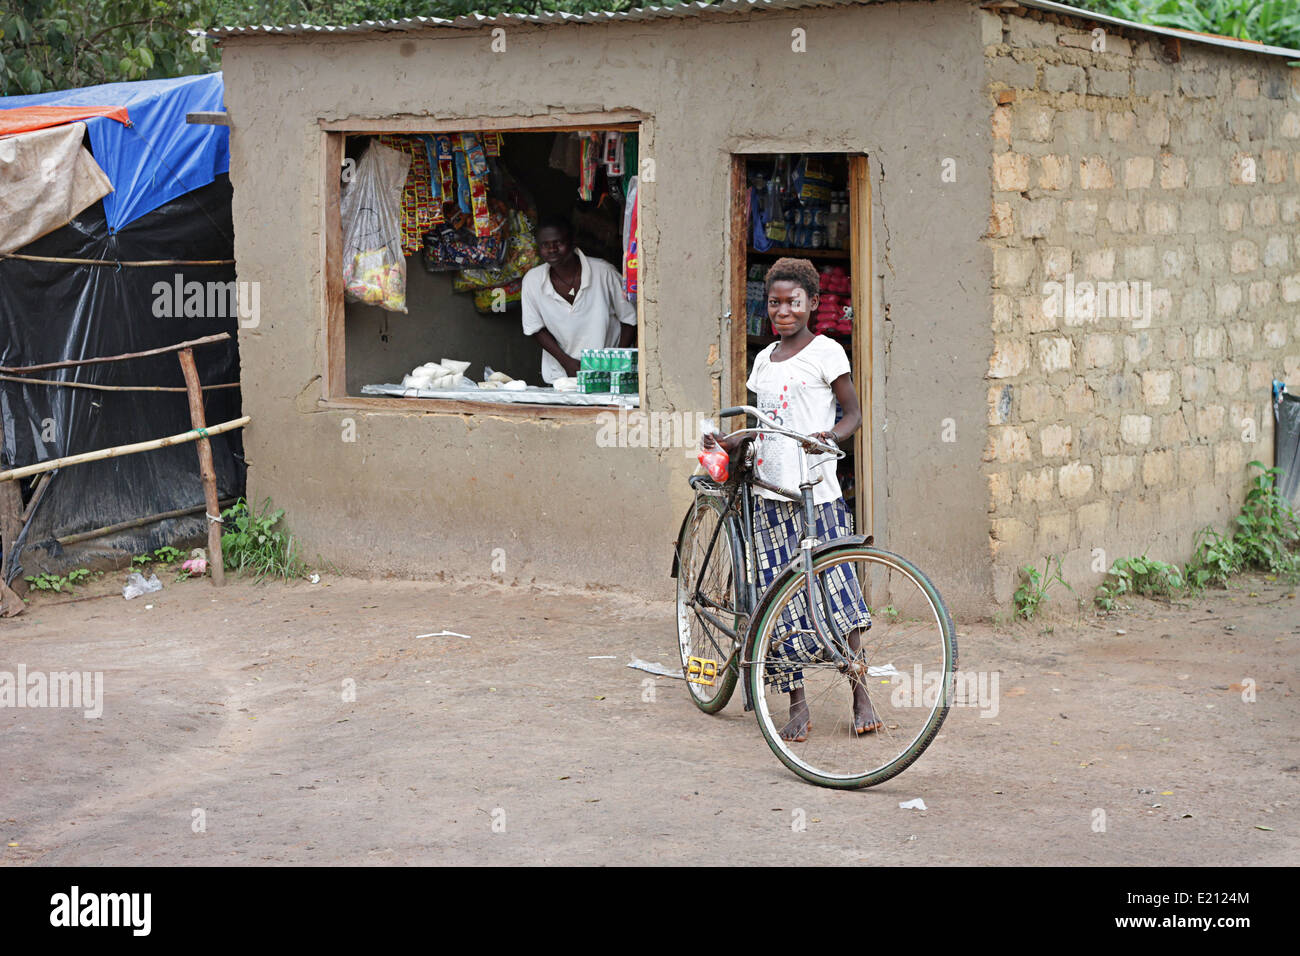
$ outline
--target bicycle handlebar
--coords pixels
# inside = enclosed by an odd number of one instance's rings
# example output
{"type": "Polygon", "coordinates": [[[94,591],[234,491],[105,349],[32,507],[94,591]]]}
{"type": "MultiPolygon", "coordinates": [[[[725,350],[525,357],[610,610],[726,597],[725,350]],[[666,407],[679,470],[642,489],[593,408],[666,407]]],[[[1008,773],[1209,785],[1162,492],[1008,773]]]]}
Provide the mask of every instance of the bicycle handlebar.
{"type": "MultiPolygon", "coordinates": [[[[838,459],[844,458],[846,453],[837,446],[829,446],[808,436],[784,428],[753,406],[737,406],[720,410],[717,414],[719,418],[733,417],[737,415],[750,414],[766,425],[770,431],[792,438],[802,445],[807,450],[833,455],[838,459]]],[[[725,437],[731,437],[751,431],[759,430],[746,428],[732,433],[725,437]]]]}

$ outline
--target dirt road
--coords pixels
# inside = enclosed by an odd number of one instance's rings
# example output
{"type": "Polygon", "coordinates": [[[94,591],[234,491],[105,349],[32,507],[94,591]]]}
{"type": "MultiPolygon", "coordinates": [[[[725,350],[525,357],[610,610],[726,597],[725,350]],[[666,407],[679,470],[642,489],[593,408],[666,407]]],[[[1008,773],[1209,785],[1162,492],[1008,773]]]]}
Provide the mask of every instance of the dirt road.
{"type": "Polygon", "coordinates": [[[1120,617],[1010,628],[959,623],[962,669],[999,674],[998,711],[955,707],[935,744],[906,773],[871,791],[831,792],[804,784],[777,763],[737,697],[719,717],[698,713],[678,680],[658,679],[649,695],[630,658],[672,662],[672,605],[590,593],[328,578],[316,585],[169,583],[164,592],[126,602],[119,596],[58,606],[39,601],[21,618],[0,622],[0,671],[103,671],[103,716],[93,720],[69,708],[0,708],[0,862],[7,864],[785,863],[848,864],[1282,864],[1297,860],[1300,607],[1293,591],[1255,577],[1179,609],[1149,603],[1120,617]],[[918,797],[928,810],[901,810],[898,803],[918,797]],[[419,638],[444,629],[470,635],[419,638]]]}

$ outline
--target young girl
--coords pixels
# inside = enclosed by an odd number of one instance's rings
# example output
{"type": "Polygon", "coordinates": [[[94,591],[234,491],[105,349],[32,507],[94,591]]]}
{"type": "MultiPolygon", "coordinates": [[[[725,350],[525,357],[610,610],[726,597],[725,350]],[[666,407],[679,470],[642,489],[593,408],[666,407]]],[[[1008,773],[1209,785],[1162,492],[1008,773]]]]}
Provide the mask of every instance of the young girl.
{"type": "MultiPolygon", "coordinates": [[[[844,348],[832,339],[811,333],[807,322],[818,306],[819,277],[811,261],[781,257],[766,274],[769,317],[780,339],[757,356],[746,386],[757,395],[757,408],[783,426],[829,444],[844,445],[861,425],[861,414],[844,348]],[[836,400],[844,411],[840,422],[835,422],[836,400]]],[[[786,609],[775,633],[786,635],[779,654],[789,664],[768,668],[767,683],[790,695],[790,718],[780,735],[789,741],[804,742],[812,728],[799,664],[816,660],[816,646],[803,595],[786,609]]],[[[766,588],[777,574],[799,554],[800,505],[756,487],[754,526],[760,589],[766,588]]],[[[830,612],[856,654],[863,632],[871,626],[869,612],[851,567],[840,565],[818,578],[826,590],[830,612]]],[[[827,455],[810,459],[810,478],[823,477],[813,488],[817,537],[823,542],[850,535],[850,517],[835,474],[835,460],[827,455]]],[[[789,437],[760,434],[757,439],[754,465],[757,478],[783,488],[798,490],[799,456],[806,453],[789,437]]],[[[880,730],[882,725],[872,709],[864,684],[855,680],[853,693],[854,731],[860,735],[880,730]]],[[[734,454],[744,438],[721,441],[728,454],[734,454]]],[[[715,440],[705,435],[704,447],[711,447],[715,440]]]]}

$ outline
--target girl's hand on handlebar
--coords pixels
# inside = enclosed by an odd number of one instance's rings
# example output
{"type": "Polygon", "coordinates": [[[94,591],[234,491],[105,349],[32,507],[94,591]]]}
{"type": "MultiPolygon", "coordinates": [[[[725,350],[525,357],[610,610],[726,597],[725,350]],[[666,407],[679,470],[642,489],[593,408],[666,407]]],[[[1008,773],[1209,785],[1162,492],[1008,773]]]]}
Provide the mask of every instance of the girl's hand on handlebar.
{"type": "Polygon", "coordinates": [[[728,455],[733,455],[743,440],[743,437],[726,437],[712,433],[705,433],[702,437],[702,447],[706,450],[711,448],[716,445],[720,445],[728,455]]]}
{"type": "Polygon", "coordinates": [[[840,444],[831,430],[813,433],[810,437],[824,444],[835,448],[839,448],[840,444]]]}

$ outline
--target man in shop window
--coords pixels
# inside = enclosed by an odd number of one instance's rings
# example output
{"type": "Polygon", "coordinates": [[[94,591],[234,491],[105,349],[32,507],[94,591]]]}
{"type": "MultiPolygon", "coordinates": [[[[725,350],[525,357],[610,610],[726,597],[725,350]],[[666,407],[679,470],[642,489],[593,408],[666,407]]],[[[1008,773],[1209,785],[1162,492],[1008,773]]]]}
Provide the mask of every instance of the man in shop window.
{"type": "Polygon", "coordinates": [[[543,264],[530,270],[522,280],[521,296],[524,334],[534,337],[543,351],[541,373],[546,384],[577,375],[582,349],[635,346],[636,336],[636,308],[624,296],[622,276],[610,262],[587,256],[575,246],[572,226],[565,219],[550,217],[541,220],[536,234],[538,249],[543,264]]]}

